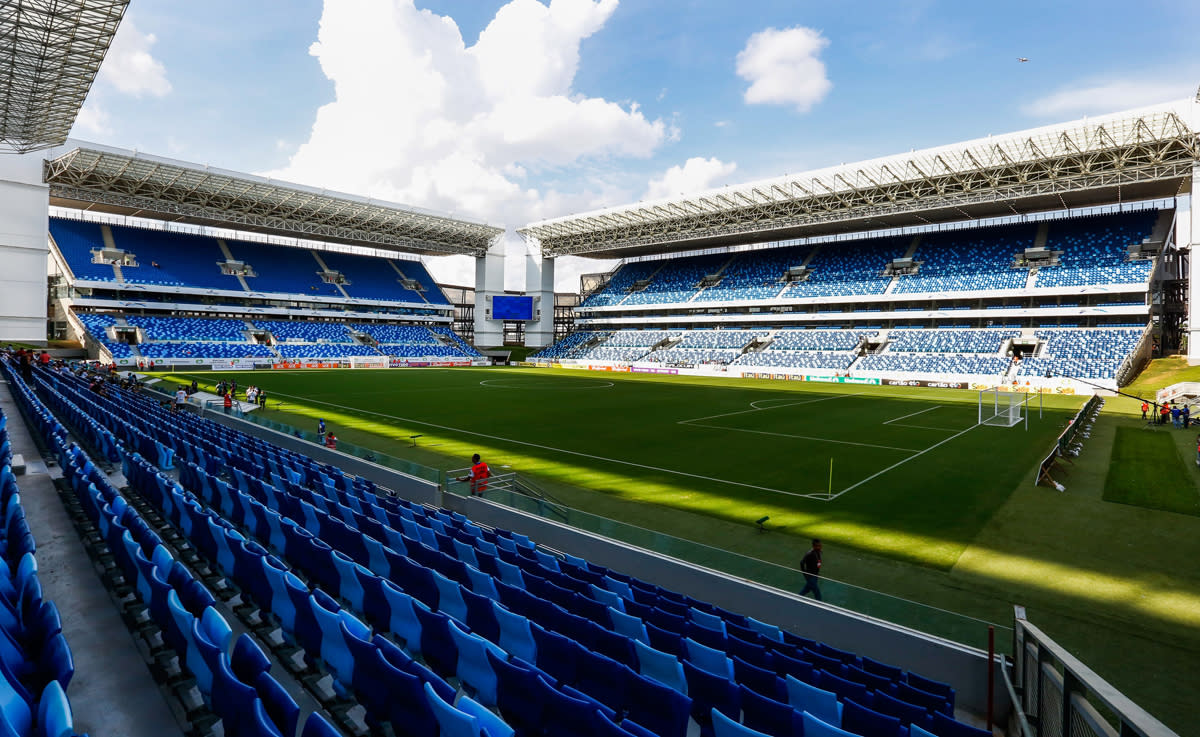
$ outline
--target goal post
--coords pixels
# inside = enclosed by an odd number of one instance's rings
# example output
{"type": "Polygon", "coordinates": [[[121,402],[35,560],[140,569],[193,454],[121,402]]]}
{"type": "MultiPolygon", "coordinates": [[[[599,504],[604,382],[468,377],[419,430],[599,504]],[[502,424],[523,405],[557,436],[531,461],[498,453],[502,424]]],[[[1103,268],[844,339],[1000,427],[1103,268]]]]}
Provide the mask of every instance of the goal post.
{"type": "Polygon", "coordinates": [[[979,391],[978,410],[978,424],[1003,427],[1011,427],[1020,423],[1023,418],[1022,409],[1028,398],[1027,394],[1019,392],[1003,392],[996,388],[992,388],[979,391]]]}

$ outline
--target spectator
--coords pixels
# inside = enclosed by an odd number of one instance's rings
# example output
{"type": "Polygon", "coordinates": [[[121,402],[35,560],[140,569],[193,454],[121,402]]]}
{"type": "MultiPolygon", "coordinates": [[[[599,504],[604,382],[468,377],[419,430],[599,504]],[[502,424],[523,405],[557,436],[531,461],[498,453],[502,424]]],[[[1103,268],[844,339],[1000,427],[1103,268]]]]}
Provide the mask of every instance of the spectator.
{"type": "Polygon", "coordinates": [[[337,449],[337,439],[336,435],[332,432],[328,432],[325,437],[325,447],[332,449],[337,449]]]}
{"type": "Polygon", "coordinates": [[[819,587],[819,582],[822,563],[822,543],[821,539],[813,538],[812,547],[803,557],[800,564],[800,569],[805,579],[805,585],[799,593],[803,596],[811,591],[814,598],[819,601],[823,599],[819,587]]]}
{"type": "Polygon", "coordinates": [[[187,391],[182,387],[180,387],[175,394],[175,399],[174,410],[178,411],[182,410],[187,400],[187,391]]]}
{"type": "Polygon", "coordinates": [[[50,355],[47,351],[43,350],[39,357],[39,362],[43,367],[47,367],[50,363],[52,359],[50,355]]]}
{"type": "Polygon", "coordinates": [[[1144,400],[1141,406],[1142,417],[1143,421],[1147,419],[1147,413],[1149,409],[1149,404],[1144,400]]]}
{"type": "Polygon", "coordinates": [[[231,392],[226,392],[223,400],[224,412],[228,415],[232,413],[233,399],[231,392]]]}

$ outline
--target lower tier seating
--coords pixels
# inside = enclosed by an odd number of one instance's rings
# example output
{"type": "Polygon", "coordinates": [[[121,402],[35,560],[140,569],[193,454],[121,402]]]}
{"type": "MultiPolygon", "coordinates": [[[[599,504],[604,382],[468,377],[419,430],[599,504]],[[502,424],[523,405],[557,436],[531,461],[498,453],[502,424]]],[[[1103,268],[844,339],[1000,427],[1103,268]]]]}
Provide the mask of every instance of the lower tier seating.
{"type": "MultiPolygon", "coordinates": [[[[343,471],[190,414],[164,412],[154,400],[118,388],[98,397],[76,378],[38,370],[40,392],[51,404],[72,404],[117,440],[129,488],[246,596],[247,617],[261,616],[332,676],[336,689],[362,703],[370,722],[422,737],[449,733],[505,737],[517,734],[655,735],[683,737],[696,727],[705,735],[723,735],[734,725],[776,733],[768,724],[804,724],[805,734],[872,734],[872,723],[927,730],[938,737],[986,735],[954,719],[955,688],[919,674],[824,644],[565,553],[544,549],[522,534],[475,524],[460,514],[407,502],[343,471]],[[173,466],[181,471],[177,482],[160,472],[173,466]]],[[[98,473],[74,485],[111,529],[131,530],[113,538],[134,559],[130,574],[146,579],[153,614],[157,576],[152,567],[174,566],[136,521],[132,506],[98,473]]],[[[256,714],[263,697],[252,683],[239,690],[225,675],[221,628],[196,599],[190,606],[179,596],[175,601],[193,617],[185,630],[169,606],[162,621],[190,664],[213,664],[212,681],[242,694],[243,713],[256,714]]],[[[86,462],[66,449],[63,464],[87,469],[86,462]]]]}

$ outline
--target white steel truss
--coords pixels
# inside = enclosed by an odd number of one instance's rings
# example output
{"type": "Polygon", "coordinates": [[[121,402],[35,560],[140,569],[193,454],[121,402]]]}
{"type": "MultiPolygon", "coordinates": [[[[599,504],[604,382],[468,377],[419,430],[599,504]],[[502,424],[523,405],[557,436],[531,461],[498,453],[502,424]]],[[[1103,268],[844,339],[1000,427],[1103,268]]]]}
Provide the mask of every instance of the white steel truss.
{"type": "Polygon", "coordinates": [[[1010,208],[1016,202],[1050,198],[1060,204],[1064,195],[1092,190],[1135,190],[1139,185],[1189,179],[1198,155],[1197,134],[1174,109],[1165,109],[1078,123],[952,146],[715,190],[668,201],[649,202],[538,222],[517,230],[527,240],[539,243],[544,256],[576,255],[619,256],[631,253],[676,250],[714,239],[775,233],[813,226],[880,222],[885,218],[917,213],[948,209],[966,217],[965,208],[995,202],[1010,208]]]}
{"type": "Polygon", "coordinates": [[[0,3],[0,151],[23,153],[63,145],[85,99],[128,5],[128,0],[7,0],[0,3]]]}
{"type": "Polygon", "coordinates": [[[145,217],[168,217],[189,222],[357,245],[429,254],[482,256],[504,229],[407,207],[314,189],[130,152],[79,147],[43,164],[43,178],[50,186],[50,198],[97,204],[145,217]]]}

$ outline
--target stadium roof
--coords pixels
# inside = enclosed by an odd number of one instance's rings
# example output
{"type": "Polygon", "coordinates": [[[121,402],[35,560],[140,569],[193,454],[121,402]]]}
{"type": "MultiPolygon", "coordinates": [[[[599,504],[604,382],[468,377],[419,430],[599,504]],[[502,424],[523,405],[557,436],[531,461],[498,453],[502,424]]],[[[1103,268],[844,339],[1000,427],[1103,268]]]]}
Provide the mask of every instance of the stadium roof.
{"type": "Polygon", "coordinates": [[[1195,121],[1199,102],[1186,101],[1100,117],[703,192],[673,199],[650,201],[533,223],[517,231],[528,240],[537,240],[545,256],[582,255],[610,258],[708,248],[752,242],[946,222],[1175,195],[1188,190],[1198,151],[1195,121]]]}
{"type": "Polygon", "coordinates": [[[94,144],[80,144],[44,164],[43,178],[50,186],[51,205],[270,234],[318,239],[328,242],[433,255],[482,255],[503,230],[483,223],[448,217],[411,207],[322,190],[94,144]]]}
{"type": "Polygon", "coordinates": [[[128,4],[128,0],[22,0],[0,3],[0,37],[4,50],[0,55],[0,151],[23,153],[53,147],[64,143],[115,34],[128,4]]]}

